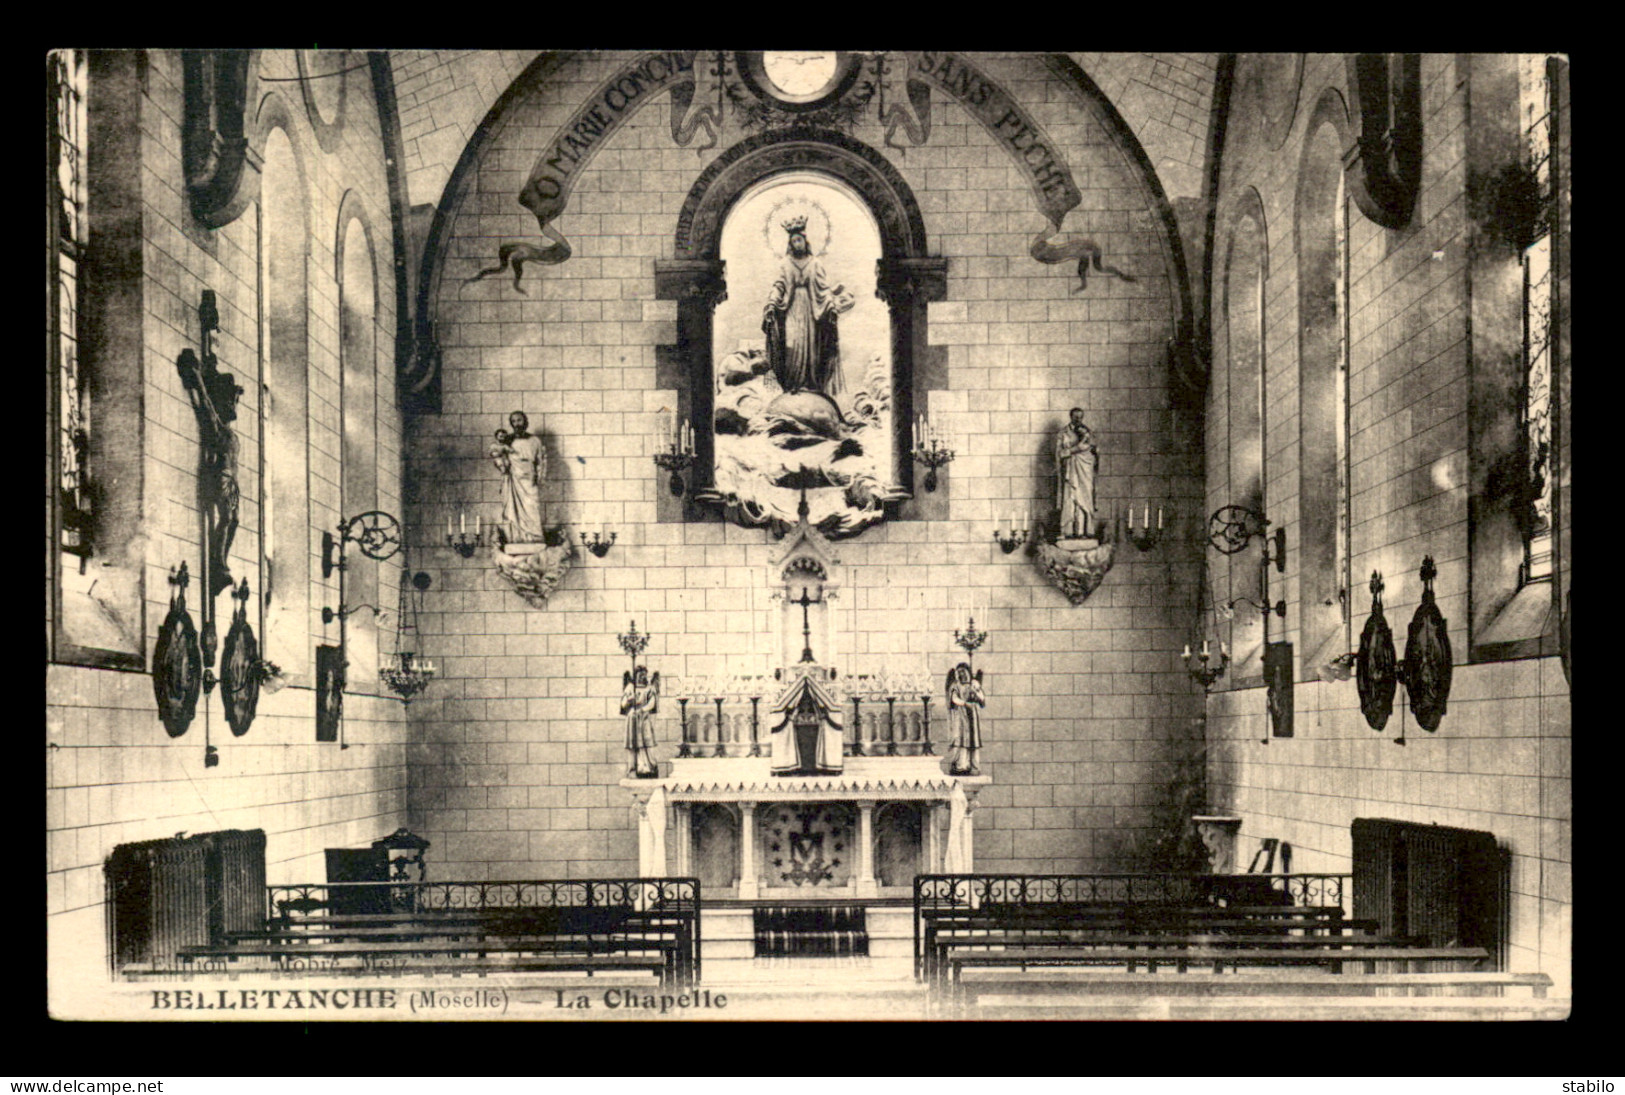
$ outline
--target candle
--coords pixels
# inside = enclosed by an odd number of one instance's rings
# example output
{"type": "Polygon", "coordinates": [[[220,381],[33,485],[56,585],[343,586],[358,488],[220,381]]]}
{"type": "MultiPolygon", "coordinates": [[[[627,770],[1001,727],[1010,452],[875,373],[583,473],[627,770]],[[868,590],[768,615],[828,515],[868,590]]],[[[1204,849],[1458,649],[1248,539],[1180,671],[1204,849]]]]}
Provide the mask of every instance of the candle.
{"type": "Polygon", "coordinates": [[[1182,654],[1182,659],[1188,661],[1191,655],[1191,650],[1189,644],[1185,644],[1182,654]]]}
{"type": "Polygon", "coordinates": [[[1132,532],[1133,528],[1133,512],[1132,505],[1129,505],[1127,513],[1127,529],[1132,532]]]}
{"type": "Polygon", "coordinates": [[[1205,660],[1210,657],[1209,644],[1208,640],[1204,639],[1202,646],[1201,657],[1205,660]]]}
{"type": "Polygon", "coordinates": [[[466,533],[466,514],[459,512],[459,534],[466,533]]]}
{"type": "Polygon", "coordinates": [[[451,518],[448,514],[447,523],[447,532],[448,540],[453,534],[453,523],[451,518]]]}
{"type": "Polygon", "coordinates": [[[1157,523],[1157,527],[1160,531],[1163,527],[1163,508],[1159,505],[1157,513],[1158,520],[1157,523]]]}
{"type": "Polygon", "coordinates": [[[1145,507],[1142,519],[1142,529],[1149,529],[1149,516],[1150,518],[1149,504],[1147,503],[1145,507]]]}

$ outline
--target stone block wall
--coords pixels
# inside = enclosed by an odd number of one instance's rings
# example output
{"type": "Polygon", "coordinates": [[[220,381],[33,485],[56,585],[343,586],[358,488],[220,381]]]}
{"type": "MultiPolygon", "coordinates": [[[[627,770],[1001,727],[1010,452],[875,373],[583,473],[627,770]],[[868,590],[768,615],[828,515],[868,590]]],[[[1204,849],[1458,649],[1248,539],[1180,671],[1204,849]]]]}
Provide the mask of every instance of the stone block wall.
{"type": "MultiPolygon", "coordinates": [[[[1385,611],[1402,658],[1408,622],[1421,600],[1420,563],[1430,553],[1437,563],[1436,593],[1457,662],[1448,712],[1436,733],[1420,730],[1401,690],[1385,730],[1372,731],[1359,711],[1355,682],[1321,681],[1306,657],[1298,627],[1300,556],[1290,548],[1285,578],[1271,573],[1271,594],[1288,602],[1285,622],[1272,620],[1272,638],[1293,640],[1298,658],[1295,737],[1260,743],[1267,735],[1263,688],[1220,687],[1208,701],[1211,808],[1244,817],[1240,847],[1248,858],[1260,838],[1277,837],[1294,845],[1294,870],[1350,870],[1350,824],[1355,817],[1382,817],[1491,831],[1512,851],[1512,958],[1514,967],[1568,977],[1571,910],[1570,702],[1558,658],[1468,665],[1468,651],[1469,223],[1465,213],[1467,76],[1454,56],[1423,55],[1424,179],[1411,226],[1394,232],[1375,225],[1350,204],[1350,424],[1353,650],[1370,608],[1369,577],[1375,569],[1386,578],[1385,611]]],[[[1294,209],[1300,159],[1311,109],[1328,87],[1346,93],[1341,55],[1307,57],[1291,135],[1277,153],[1249,121],[1265,115],[1265,104],[1242,97],[1235,101],[1221,166],[1220,219],[1250,186],[1262,199],[1269,248],[1265,311],[1267,513],[1300,544],[1297,297],[1294,209]]],[[[1219,401],[1208,416],[1209,504],[1231,501],[1225,479],[1227,432],[1219,401]]],[[[1215,399],[1226,382],[1222,360],[1215,365],[1215,399]]],[[[1297,90],[1265,85],[1251,93],[1283,95],[1297,90]]]]}
{"type": "MultiPolygon", "coordinates": [[[[117,844],[236,827],[266,829],[270,881],[321,880],[326,847],[364,845],[405,823],[405,720],[399,699],[379,697],[375,667],[352,665],[345,703],[345,748],[315,741],[315,691],[308,675],[259,700],[258,716],[245,736],[236,739],[225,722],[218,690],[200,700],[196,717],[183,737],[171,739],[158,719],[150,674],[54,663],[46,673],[46,880],[52,969],[105,977],[102,863],[117,844]],[[204,767],[204,735],[219,751],[219,766],[204,767]]],[[[200,349],[197,309],[202,289],[214,289],[221,319],[214,345],[221,364],[244,388],[237,421],[240,522],[229,556],[234,577],[247,577],[256,600],[266,583],[260,568],[258,257],[254,207],[217,231],[200,226],[188,208],[181,163],[182,75],[178,51],[150,51],[139,106],[143,211],[143,513],[147,660],[168,607],[168,573],[185,561],[194,577],[186,600],[196,623],[202,595],[196,498],[197,426],[174,362],[184,348],[200,349]]],[[[378,508],[400,513],[400,420],[393,408],[394,293],[383,148],[368,73],[351,72],[343,123],[331,152],[321,150],[296,91],[288,101],[307,186],[310,416],[308,496],[312,642],[337,642],[337,624],[322,625],[319,606],[338,604],[336,578],[323,582],[317,564],[321,532],[338,524],[340,500],[338,293],[335,259],[340,201],[354,191],[371,225],[377,283],[378,508]]],[[[262,56],[262,75],[288,78],[297,72],[292,54],[273,51],[262,56]]],[[[235,604],[224,594],[216,602],[222,642],[235,604]]],[[[378,576],[392,610],[398,563],[378,576]]],[[[261,632],[252,599],[249,622],[261,632]]]]}
{"type": "MultiPolygon", "coordinates": [[[[1139,276],[1135,284],[1095,275],[1079,293],[1074,265],[1042,266],[1027,251],[1044,222],[1025,176],[986,131],[943,94],[934,95],[930,141],[904,151],[888,149],[872,116],[852,134],[882,153],[914,190],[932,253],[948,259],[947,299],[930,306],[929,342],[946,356],[946,386],[918,395],[920,409],[965,440],[945,474],[938,518],[890,521],[836,547],[845,571],[837,667],[849,675],[900,667],[941,676],[961,655],[951,640],[970,614],[992,634],[976,663],[987,672],[987,788],[977,816],[976,863],[987,870],[1077,871],[1129,867],[1152,837],[1175,757],[1191,734],[1201,705],[1178,658],[1194,605],[1199,457],[1169,431],[1167,355],[1177,297],[1161,220],[1145,181],[1090,102],[1032,56],[982,56],[976,60],[1037,118],[1065,154],[1084,199],[1065,229],[1097,239],[1110,262],[1139,276]],[[1069,407],[1082,406],[1100,445],[1099,503],[1164,506],[1168,538],[1147,555],[1122,544],[1114,570],[1084,606],[1072,608],[1022,553],[1004,556],[991,539],[995,519],[1053,505],[1052,445],[1069,407]]],[[[536,222],[515,200],[541,147],[626,56],[577,55],[504,115],[449,222],[435,321],[444,360],[443,415],[414,417],[406,433],[414,542],[433,545],[460,512],[498,519],[499,480],[485,453],[493,430],[523,409],[549,452],[546,523],[619,535],[605,559],[584,556],[543,610],[526,606],[483,557],[434,556],[444,580],[424,622],[445,677],[412,710],[410,824],[435,841],[440,870],[463,877],[549,877],[632,873],[637,835],[624,790],[618,634],[632,619],[655,635],[645,660],[671,678],[751,665],[754,633],[765,629],[775,540],[766,532],[706,521],[659,521],[657,496],[667,484],[648,456],[655,411],[675,406],[676,390],[656,386],[659,355],[676,340],[674,304],[655,299],[654,260],[673,257],[677,216],[697,175],[744,132],[735,117],[718,149],[674,146],[665,97],[643,106],[581,170],[558,226],[575,251],[565,264],[527,267],[522,296],[505,277],[464,283],[493,261],[500,243],[536,237],[536,222]]],[[[677,705],[668,702],[660,722],[661,758],[674,753],[677,705]]]]}

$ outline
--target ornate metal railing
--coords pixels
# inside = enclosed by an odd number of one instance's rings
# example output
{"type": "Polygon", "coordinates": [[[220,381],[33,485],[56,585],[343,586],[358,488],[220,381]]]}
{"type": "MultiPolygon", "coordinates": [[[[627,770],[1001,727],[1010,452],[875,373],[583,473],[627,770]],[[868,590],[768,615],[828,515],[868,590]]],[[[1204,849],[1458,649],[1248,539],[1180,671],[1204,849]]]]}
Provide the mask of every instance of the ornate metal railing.
{"type": "Polygon", "coordinates": [[[269,885],[266,889],[268,919],[273,926],[299,920],[353,914],[439,915],[463,911],[549,909],[555,908],[623,910],[638,918],[616,930],[645,933],[672,930],[682,943],[679,970],[697,980],[700,970],[701,925],[700,920],[701,887],[698,878],[624,878],[618,879],[490,881],[305,883],[269,885]]]}
{"type": "Polygon", "coordinates": [[[914,951],[917,973],[921,967],[925,919],[934,913],[1005,910],[1063,905],[1110,905],[1231,906],[1270,905],[1335,908],[1347,913],[1351,874],[1234,874],[1110,873],[1077,875],[972,874],[916,875],[914,887],[914,951]]]}

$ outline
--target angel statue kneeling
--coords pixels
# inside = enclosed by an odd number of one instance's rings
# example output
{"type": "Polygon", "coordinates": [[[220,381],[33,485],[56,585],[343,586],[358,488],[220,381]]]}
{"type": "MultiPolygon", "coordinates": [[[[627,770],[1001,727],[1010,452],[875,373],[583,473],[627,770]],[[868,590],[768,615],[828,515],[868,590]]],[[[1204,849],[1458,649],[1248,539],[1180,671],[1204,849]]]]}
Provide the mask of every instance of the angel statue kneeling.
{"type": "Polygon", "coordinates": [[[973,676],[969,664],[961,661],[947,676],[946,685],[949,729],[950,733],[949,775],[981,775],[977,762],[982,743],[980,714],[986,703],[982,683],[982,673],[979,669],[973,676]]]}
{"type": "Polygon", "coordinates": [[[650,676],[646,667],[640,665],[623,673],[623,691],[620,711],[626,718],[626,746],[631,758],[628,776],[634,778],[657,778],[658,766],[650,751],[657,743],[653,728],[653,716],[658,712],[660,677],[658,671],[650,676]]]}

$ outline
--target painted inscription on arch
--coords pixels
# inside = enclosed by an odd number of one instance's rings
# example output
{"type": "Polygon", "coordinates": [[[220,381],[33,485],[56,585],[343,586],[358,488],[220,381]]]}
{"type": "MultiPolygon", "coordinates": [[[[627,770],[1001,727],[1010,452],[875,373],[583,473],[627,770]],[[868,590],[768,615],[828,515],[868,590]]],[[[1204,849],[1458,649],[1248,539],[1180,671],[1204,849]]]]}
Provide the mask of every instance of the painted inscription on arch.
{"type": "Polygon", "coordinates": [[[946,93],[977,119],[1026,173],[1040,209],[1058,231],[1067,213],[1081,204],[1081,196],[1066,162],[1040,125],[1001,87],[960,54],[946,52],[923,51],[915,55],[912,71],[946,93]]]}
{"type": "Polygon", "coordinates": [[[538,160],[518,199],[536,217],[543,230],[564,211],[573,185],[586,161],[612,136],[632,113],[660,93],[680,84],[692,84],[694,51],[665,51],[645,54],[600,85],[571,119],[562,126],[538,160]]]}
{"type": "MultiPolygon", "coordinates": [[[[602,82],[554,136],[537,159],[518,200],[536,216],[541,234],[553,242],[544,245],[508,244],[500,249],[498,266],[478,272],[470,281],[510,271],[519,290],[524,262],[550,265],[568,261],[572,248],[553,222],[565,211],[573,187],[593,155],[603,147],[633,113],[665,92],[672,92],[672,139],[683,147],[704,133],[700,153],[722,142],[726,103],[744,93],[733,87],[726,55],[691,51],[661,51],[642,54],[602,82]]],[[[867,78],[856,81],[849,97],[862,98],[861,108],[876,107],[889,147],[900,129],[912,143],[924,144],[930,137],[929,86],[938,88],[975,118],[1021,168],[1050,227],[1031,247],[1033,258],[1046,263],[1080,260],[1079,289],[1083,287],[1084,252],[1093,257],[1096,271],[1118,273],[1099,263],[1099,248],[1091,241],[1072,237],[1050,240],[1082,199],[1065,158],[1037,121],[1000,85],[962,55],[950,52],[922,52],[873,56],[867,78]]]]}

